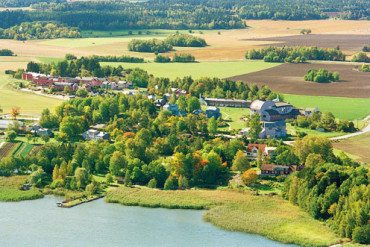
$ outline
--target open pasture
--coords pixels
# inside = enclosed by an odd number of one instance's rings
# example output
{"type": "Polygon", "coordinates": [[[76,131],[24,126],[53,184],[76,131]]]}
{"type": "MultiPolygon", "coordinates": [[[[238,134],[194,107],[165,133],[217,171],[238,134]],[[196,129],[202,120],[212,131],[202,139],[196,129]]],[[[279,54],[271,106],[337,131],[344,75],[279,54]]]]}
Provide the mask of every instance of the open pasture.
{"type": "Polygon", "coordinates": [[[167,77],[171,79],[175,79],[177,77],[192,76],[193,78],[208,77],[217,77],[224,78],[228,77],[242,73],[250,73],[256,71],[262,70],[273,67],[279,65],[275,63],[266,63],[262,61],[244,61],[224,62],[218,61],[220,62],[210,62],[188,63],[141,63],[137,64],[129,63],[121,63],[111,62],[107,63],[105,62],[101,64],[105,65],[109,65],[114,66],[122,65],[124,69],[131,68],[140,68],[145,70],[157,77],[167,77]]]}
{"type": "Polygon", "coordinates": [[[320,111],[325,112],[331,112],[339,119],[347,119],[349,120],[362,119],[369,115],[370,115],[370,98],[356,98],[338,97],[318,96],[302,95],[284,94],[284,100],[292,104],[297,107],[301,108],[312,107],[318,107],[320,111]]]}
{"type": "Polygon", "coordinates": [[[296,94],[323,96],[333,96],[357,98],[368,98],[370,95],[370,73],[362,72],[355,70],[355,65],[343,63],[317,63],[291,64],[286,63],[276,67],[247,74],[232,77],[233,80],[240,80],[251,83],[255,83],[258,85],[267,85],[272,89],[281,93],[296,94]],[[311,69],[319,69],[324,68],[331,72],[337,71],[340,76],[340,81],[333,83],[320,83],[304,81],[304,75],[311,69]]]}

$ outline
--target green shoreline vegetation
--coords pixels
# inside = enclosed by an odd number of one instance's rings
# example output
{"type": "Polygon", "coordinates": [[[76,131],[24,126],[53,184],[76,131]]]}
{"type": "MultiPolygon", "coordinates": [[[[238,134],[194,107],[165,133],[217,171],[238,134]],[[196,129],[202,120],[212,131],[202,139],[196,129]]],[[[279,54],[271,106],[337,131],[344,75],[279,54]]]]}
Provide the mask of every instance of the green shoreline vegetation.
{"type": "Polygon", "coordinates": [[[33,188],[29,190],[23,191],[19,189],[22,184],[26,181],[27,177],[25,176],[21,176],[1,177],[0,175],[0,201],[7,202],[15,202],[25,200],[30,200],[42,198],[44,195],[37,189],[33,188]]]}
{"type": "Polygon", "coordinates": [[[309,215],[290,203],[277,196],[256,196],[247,191],[239,191],[226,189],[210,190],[189,190],[167,191],[145,188],[135,188],[121,187],[114,189],[110,189],[107,194],[105,201],[111,203],[118,203],[129,206],[158,207],[176,209],[208,209],[204,215],[204,219],[221,228],[232,231],[237,231],[258,234],[285,243],[292,243],[307,246],[326,246],[345,241],[334,234],[326,225],[319,221],[312,219],[309,215]]]}

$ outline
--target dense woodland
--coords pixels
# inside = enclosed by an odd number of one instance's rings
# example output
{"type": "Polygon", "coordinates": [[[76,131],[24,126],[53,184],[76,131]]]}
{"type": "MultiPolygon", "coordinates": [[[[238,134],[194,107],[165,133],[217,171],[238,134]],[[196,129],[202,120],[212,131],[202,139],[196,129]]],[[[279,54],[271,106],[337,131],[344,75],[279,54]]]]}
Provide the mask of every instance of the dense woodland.
{"type": "Polygon", "coordinates": [[[145,29],[155,28],[172,29],[227,29],[244,28],[246,23],[241,19],[272,19],[295,20],[318,19],[328,18],[326,12],[337,13],[339,18],[350,19],[369,19],[369,6],[367,0],[342,0],[338,1],[332,0],[311,0],[307,1],[293,0],[286,1],[280,0],[275,1],[259,0],[196,0],[189,1],[181,0],[153,0],[145,2],[112,1],[102,2],[74,2],[52,3],[48,4],[38,0],[29,0],[25,1],[15,0],[0,0],[0,6],[28,6],[33,3],[32,7],[40,11],[0,11],[0,28],[7,28],[24,22],[43,21],[55,21],[73,27],[77,27],[84,30],[145,29]]]}
{"type": "Polygon", "coordinates": [[[317,60],[340,61],[345,61],[345,56],[341,50],[337,49],[326,49],[315,47],[298,47],[274,47],[270,46],[272,47],[262,48],[257,50],[253,49],[247,52],[245,56],[248,59],[264,60],[266,62],[274,62],[303,63],[309,60],[317,60]]]}
{"type": "Polygon", "coordinates": [[[330,142],[324,139],[320,140],[313,140],[317,137],[307,137],[300,141],[296,142],[295,147],[296,153],[302,163],[305,163],[305,168],[301,171],[290,176],[286,182],[286,189],[284,195],[291,202],[298,205],[311,214],[314,218],[324,220],[343,237],[348,237],[359,243],[370,243],[370,228],[369,222],[370,202],[370,195],[369,174],[367,169],[343,155],[335,158],[332,152],[332,148],[330,142]],[[321,141],[321,145],[317,144],[321,141]]]}
{"type": "Polygon", "coordinates": [[[44,39],[67,38],[77,38],[81,37],[79,30],[77,28],[73,28],[51,22],[24,22],[19,25],[13,26],[9,28],[5,29],[0,29],[0,39],[14,39],[19,40],[40,39],[44,39]]]}

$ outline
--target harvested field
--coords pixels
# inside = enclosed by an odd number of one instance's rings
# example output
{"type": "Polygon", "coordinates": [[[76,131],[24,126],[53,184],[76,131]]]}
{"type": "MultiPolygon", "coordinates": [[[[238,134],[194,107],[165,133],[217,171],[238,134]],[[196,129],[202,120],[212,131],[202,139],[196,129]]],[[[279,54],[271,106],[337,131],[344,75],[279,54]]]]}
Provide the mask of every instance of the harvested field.
{"type": "Polygon", "coordinates": [[[359,158],[358,159],[358,160],[363,162],[370,163],[370,156],[369,152],[370,148],[370,133],[365,133],[367,134],[357,136],[347,139],[339,141],[333,143],[334,148],[341,150],[342,150],[359,158]]]}
{"type": "Polygon", "coordinates": [[[265,44],[263,45],[286,46],[315,46],[325,48],[333,48],[339,46],[341,50],[356,52],[361,51],[364,46],[370,44],[370,35],[356,35],[334,34],[312,34],[308,35],[298,35],[279,37],[262,38],[254,39],[244,39],[247,41],[271,41],[271,44],[265,44]]]}
{"type": "Polygon", "coordinates": [[[357,98],[368,98],[370,95],[370,73],[360,72],[354,69],[355,65],[348,65],[333,63],[316,63],[310,64],[284,64],[279,66],[264,70],[243,75],[231,77],[230,79],[244,81],[250,83],[255,83],[260,86],[267,85],[273,90],[284,93],[306,95],[329,96],[333,96],[357,98]],[[332,72],[337,71],[340,76],[340,81],[333,83],[320,83],[304,81],[303,77],[309,69],[318,69],[320,68],[324,68],[332,72]]]}

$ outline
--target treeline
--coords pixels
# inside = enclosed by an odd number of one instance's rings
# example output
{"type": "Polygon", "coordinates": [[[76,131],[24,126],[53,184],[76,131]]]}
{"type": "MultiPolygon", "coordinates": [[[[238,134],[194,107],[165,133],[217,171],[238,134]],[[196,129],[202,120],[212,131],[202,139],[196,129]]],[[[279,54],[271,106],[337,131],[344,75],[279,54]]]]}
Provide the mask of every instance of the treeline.
{"type": "Polygon", "coordinates": [[[353,62],[362,62],[369,63],[370,61],[370,56],[369,58],[365,52],[361,52],[359,53],[358,53],[354,55],[353,56],[351,60],[353,62]]]}
{"type": "MultiPolygon", "coordinates": [[[[81,76],[79,77],[92,76],[97,77],[122,76],[123,69],[122,66],[115,67],[107,66],[101,66],[98,58],[94,57],[80,57],[82,58],[71,60],[65,60],[54,63],[46,64],[42,63],[28,62],[26,71],[31,72],[43,73],[43,74],[59,76],[66,77],[74,77],[81,76]]],[[[15,73],[21,76],[21,73],[15,73]]]]}
{"type": "MultiPolygon", "coordinates": [[[[0,7],[28,7],[33,4],[43,3],[46,1],[44,0],[0,0],[0,7]]],[[[53,0],[53,2],[58,3],[65,2],[65,0],[53,0]]]]}
{"type": "Polygon", "coordinates": [[[253,49],[249,51],[245,54],[246,59],[263,60],[267,62],[278,62],[299,63],[303,63],[309,60],[318,60],[341,61],[345,61],[345,55],[340,50],[336,49],[326,49],[315,47],[268,47],[266,48],[262,48],[258,50],[253,49]]]}
{"type": "Polygon", "coordinates": [[[323,83],[335,82],[339,80],[339,73],[337,72],[330,72],[327,70],[322,68],[320,69],[311,69],[305,74],[304,79],[306,81],[310,81],[314,82],[323,83]]]}
{"type": "Polygon", "coordinates": [[[0,39],[14,39],[19,40],[40,39],[44,39],[65,38],[76,38],[81,37],[79,30],[77,28],[73,28],[67,27],[63,25],[51,22],[24,22],[19,25],[13,26],[9,28],[5,29],[0,29],[0,39]]]}
{"type": "Polygon", "coordinates": [[[367,169],[343,155],[334,158],[332,147],[330,142],[317,137],[306,137],[295,143],[296,154],[305,165],[304,169],[288,177],[284,193],[284,197],[308,212],[316,219],[324,220],[343,237],[348,237],[358,243],[370,244],[370,228],[368,223],[370,210],[370,196],[369,173],[367,169]]]}
{"type": "Polygon", "coordinates": [[[204,47],[207,45],[206,41],[202,38],[187,34],[174,34],[169,36],[164,40],[173,46],[184,47],[204,47]]]}
{"type": "Polygon", "coordinates": [[[145,52],[160,53],[171,51],[173,48],[171,44],[165,41],[160,40],[156,39],[145,40],[137,39],[133,39],[128,43],[128,47],[129,51],[141,52],[145,52]]]}
{"type": "Polygon", "coordinates": [[[155,56],[154,62],[159,63],[168,63],[172,62],[179,63],[191,63],[196,62],[195,57],[190,54],[187,54],[183,53],[179,54],[175,53],[172,59],[170,57],[161,55],[159,54],[155,56]]]}
{"type": "MultiPolygon", "coordinates": [[[[252,85],[250,86],[242,82],[237,82],[225,79],[213,78],[203,78],[194,80],[190,77],[185,77],[181,79],[170,80],[167,78],[152,78],[149,82],[148,89],[149,93],[155,93],[153,94],[163,95],[167,93],[172,93],[171,88],[178,88],[187,91],[191,95],[197,97],[201,96],[203,97],[226,98],[244,99],[245,100],[249,99],[251,100],[255,99],[270,100],[275,99],[278,95],[277,93],[273,92],[266,86],[260,88],[256,85],[252,85]]],[[[283,99],[282,95],[279,95],[280,99],[283,99]]]]}
{"type": "Polygon", "coordinates": [[[129,56],[125,55],[119,56],[99,56],[95,55],[91,57],[97,60],[100,62],[118,62],[135,63],[144,63],[144,59],[142,58],[129,56]]]}

